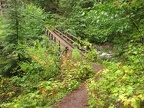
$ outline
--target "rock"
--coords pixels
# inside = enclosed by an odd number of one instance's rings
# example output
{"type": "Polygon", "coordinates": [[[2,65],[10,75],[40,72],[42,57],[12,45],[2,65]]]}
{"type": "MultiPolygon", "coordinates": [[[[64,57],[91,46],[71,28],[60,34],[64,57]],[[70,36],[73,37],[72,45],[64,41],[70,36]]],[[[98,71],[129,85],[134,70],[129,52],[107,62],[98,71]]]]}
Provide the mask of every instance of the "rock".
{"type": "Polygon", "coordinates": [[[106,53],[104,52],[102,53],[98,56],[102,59],[109,59],[113,58],[112,54],[106,53]]]}

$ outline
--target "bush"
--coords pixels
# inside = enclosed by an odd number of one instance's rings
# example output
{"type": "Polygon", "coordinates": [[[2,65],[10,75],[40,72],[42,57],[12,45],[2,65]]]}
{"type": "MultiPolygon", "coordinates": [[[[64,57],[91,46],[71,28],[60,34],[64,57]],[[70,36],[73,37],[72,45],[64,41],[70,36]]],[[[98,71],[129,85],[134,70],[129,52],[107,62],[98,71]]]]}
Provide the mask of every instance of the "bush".
{"type": "Polygon", "coordinates": [[[120,64],[122,63],[116,63],[108,62],[110,63],[106,63],[107,67],[103,72],[99,72],[97,75],[97,77],[99,76],[100,78],[98,82],[95,82],[95,80],[92,80],[88,87],[89,95],[89,102],[90,108],[92,108],[95,106],[99,108],[100,107],[105,108],[113,108],[117,106],[117,105],[122,107],[123,106],[126,108],[130,107],[135,108],[139,108],[140,105],[141,107],[143,100],[144,102],[144,95],[143,88],[144,90],[143,83],[144,79],[142,70],[140,71],[135,69],[134,70],[132,66],[124,65],[120,64]]]}
{"type": "Polygon", "coordinates": [[[47,37],[45,38],[41,41],[36,41],[34,42],[34,46],[29,46],[31,45],[25,46],[25,58],[30,59],[27,61],[23,61],[19,62],[19,65],[24,75],[26,75],[30,78],[29,80],[36,83],[37,82],[41,81],[39,80],[44,80],[45,78],[45,80],[53,77],[59,74],[59,63],[58,59],[59,59],[58,55],[59,51],[58,53],[58,48],[52,43],[50,41],[46,41],[47,39],[47,37]]]}

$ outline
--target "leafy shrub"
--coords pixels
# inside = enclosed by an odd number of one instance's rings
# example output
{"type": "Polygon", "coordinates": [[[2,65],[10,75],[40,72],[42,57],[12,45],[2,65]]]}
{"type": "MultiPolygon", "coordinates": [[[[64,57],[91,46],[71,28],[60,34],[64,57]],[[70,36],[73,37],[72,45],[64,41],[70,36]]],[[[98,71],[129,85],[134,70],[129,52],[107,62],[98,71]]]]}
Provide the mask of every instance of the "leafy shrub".
{"type": "Polygon", "coordinates": [[[77,61],[81,58],[81,55],[79,50],[77,49],[73,49],[72,54],[72,58],[77,61]]]}
{"type": "Polygon", "coordinates": [[[86,54],[86,58],[91,61],[94,62],[97,60],[97,53],[96,49],[93,49],[87,52],[89,53],[86,54]]]}
{"type": "Polygon", "coordinates": [[[127,42],[127,47],[124,51],[124,54],[121,56],[125,59],[122,60],[127,61],[129,61],[127,63],[131,66],[132,66],[133,69],[138,71],[142,71],[144,67],[143,65],[144,63],[143,61],[144,57],[143,51],[144,52],[143,44],[141,43],[136,43],[132,41],[134,40],[131,40],[128,44],[127,42]]]}
{"type": "Polygon", "coordinates": [[[0,104],[1,104],[6,101],[10,101],[14,99],[13,98],[17,96],[17,95],[21,93],[21,88],[16,86],[11,79],[0,76],[0,99],[1,97],[0,104]]]}
{"type": "Polygon", "coordinates": [[[89,95],[90,95],[89,100],[89,102],[90,108],[97,107],[103,107],[103,108],[107,107],[114,108],[114,105],[116,108],[116,105],[122,106],[126,107],[126,108],[130,106],[134,108],[138,108],[142,103],[142,101],[144,101],[143,83],[144,79],[143,77],[143,73],[144,72],[133,69],[133,67],[127,65],[123,65],[120,63],[108,63],[107,65],[107,69],[106,69],[102,72],[100,72],[96,75],[100,77],[100,78],[98,82],[95,82],[95,80],[92,80],[88,87],[89,95]]]}
{"type": "Polygon", "coordinates": [[[89,39],[91,42],[102,43],[109,41],[111,41],[119,34],[117,33],[122,33],[128,30],[129,28],[129,21],[128,16],[122,17],[123,13],[123,10],[121,9],[119,9],[111,4],[112,3],[97,4],[96,2],[95,6],[89,11],[90,12],[84,11],[85,15],[86,13],[85,18],[86,18],[88,27],[84,30],[86,35],[90,38],[89,39]]]}
{"type": "Polygon", "coordinates": [[[5,103],[1,105],[3,108],[28,108],[33,107],[44,106],[46,104],[47,100],[45,99],[44,101],[44,99],[40,94],[39,96],[38,92],[33,92],[35,93],[29,93],[25,95],[21,95],[16,99],[12,102],[10,103],[5,103]]]}
{"type": "Polygon", "coordinates": [[[22,70],[24,75],[26,75],[30,78],[29,80],[36,83],[37,82],[44,79],[46,80],[47,79],[54,77],[54,76],[59,74],[59,72],[58,49],[57,47],[53,46],[53,44],[48,43],[49,41],[44,40],[46,39],[45,37],[43,41],[40,41],[42,42],[36,41],[34,42],[34,46],[25,46],[25,52],[26,58],[27,58],[31,61],[23,61],[19,63],[19,65],[21,69],[22,70]],[[45,46],[46,45],[48,46],[45,46]]]}
{"type": "MultiPolygon", "coordinates": [[[[66,59],[62,60],[61,69],[58,73],[54,73],[58,71],[53,71],[56,67],[54,66],[57,65],[53,63],[51,67],[49,61],[47,65],[45,65],[46,59],[44,53],[45,55],[45,49],[37,44],[37,47],[29,47],[25,49],[28,54],[32,54],[29,52],[33,52],[33,56],[29,55],[27,55],[31,57],[32,62],[24,62],[19,64],[23,71],[23,76],[21,77],[12,77],[11,79],[13,83],[17,86],[21,87],[23,91],[19,96],[14,98],[10,103],[10,101],[6,102],[4,101],[1,106],[4,108],[13,108],[13,107],[17,108],[21,107],[25,108],[30,107],[52,107],[52,106],[55,102],[60,100],[66,95],[78,87],[80,83],[89,78],[92,74],[93,76],[93,72],[90,65],[85,61],[79,61],[66,59]],[[48,67],[48,70],[46,70],[46,67],[48,67]],[[43,56],[45,59],[42,59],[43,56]],[[48,73],[52,71],[52,72],[53,73],[48,73]],[[41,56],[38,55],[41,54],[41,56]]],[[[48,59],[51,60],[55,60],[55,57],[52,57],[50,50],[47,56],[51,57],[53,59],[48,59]]],[[[49,50],[48,48],[46,52],[49,50]]]]}
{"type": "Polygon", "coordinates": [[[88,62],[84,60],[82,61],[77,60],[76,62],[76,60],[72,61],[74,60],[65,59],[62,64],[61,66],[62,72],[62,77],[67,76],[69,78],[70,76],[70,79],[75,79],[80,80],[78,81],[84,80],[88,78],[89,78],[89,76],[93,74],[93,72],[91,66],[87,63],[88,62]]]}

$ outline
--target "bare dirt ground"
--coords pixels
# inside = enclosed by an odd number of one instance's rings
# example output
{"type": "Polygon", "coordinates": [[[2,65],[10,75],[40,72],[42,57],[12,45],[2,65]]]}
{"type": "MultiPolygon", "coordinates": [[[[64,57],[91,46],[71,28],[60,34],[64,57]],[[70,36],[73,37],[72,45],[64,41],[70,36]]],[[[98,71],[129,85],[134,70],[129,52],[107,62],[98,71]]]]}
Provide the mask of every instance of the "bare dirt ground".
{"type": "MultiPolygon", "coordinates": [[[[78,89],[74,91],[69,95],[63,98],[63,99],[59,104],[57,108],[88,108],[88,100],[87,99],[88,95],[86,89],[86,84],[82,84],[78,89]]],[[[103,69],[103,67],[99,64],[97,64],[93,63],[92,66],[93,69],[97,72],[103,69]]]]}
{"type": "Polygon", "coordinates": [[[86,87],[85,84],[82,84],[77,90],[73,91],[70,95],[65,97],[61,102],[57,108],[88,108],[87,97],[86,87]]]}

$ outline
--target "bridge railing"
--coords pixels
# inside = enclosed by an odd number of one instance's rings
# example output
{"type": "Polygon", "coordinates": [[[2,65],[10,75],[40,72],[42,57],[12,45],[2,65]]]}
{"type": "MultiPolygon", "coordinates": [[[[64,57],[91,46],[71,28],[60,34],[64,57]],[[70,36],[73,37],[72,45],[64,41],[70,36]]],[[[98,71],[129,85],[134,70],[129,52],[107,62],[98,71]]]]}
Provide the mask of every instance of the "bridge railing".
{"type": "Polygon", "coordinates": [[[55,33],[65,40],[66,41],[70,42],[68,43],[72,45],[74,42],[75,41],[63,33],[56,29],[54,29],[54,33],[55,33]]]}
{"type": "MultiPolygon", "coordinates": [[[[67,41],[72,44],[75,48],[78,48],[81,52],[85,53],[89,52],[81,45],[84,44],[84,42],[75,36],[69,33],[65,33],[57,29],[54,29],[54,32],[65,39],[67,41]]],[[[85,44],[84,46],[86,46],[85,44]]]]}

